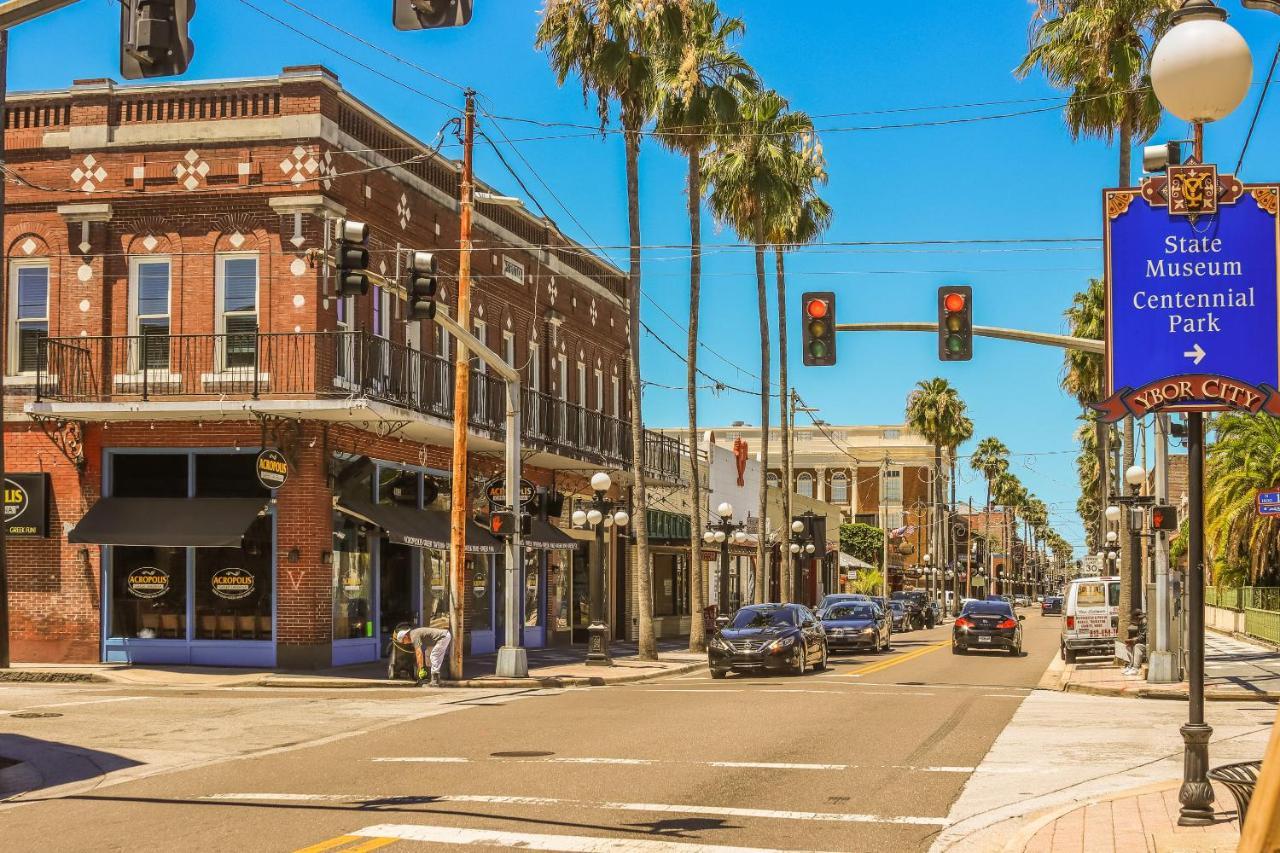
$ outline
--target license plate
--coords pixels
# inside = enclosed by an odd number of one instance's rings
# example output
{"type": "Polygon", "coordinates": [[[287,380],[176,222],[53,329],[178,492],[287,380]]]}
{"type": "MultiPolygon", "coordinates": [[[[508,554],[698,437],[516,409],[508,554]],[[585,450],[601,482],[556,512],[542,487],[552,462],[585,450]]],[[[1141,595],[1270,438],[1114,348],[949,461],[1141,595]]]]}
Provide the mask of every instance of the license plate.
{"type": "Polygon", "coordinates": [[[993,639],[989,636],[979,636],[977,639],[980,644],[985,643],[991,643],[993,639]]]}

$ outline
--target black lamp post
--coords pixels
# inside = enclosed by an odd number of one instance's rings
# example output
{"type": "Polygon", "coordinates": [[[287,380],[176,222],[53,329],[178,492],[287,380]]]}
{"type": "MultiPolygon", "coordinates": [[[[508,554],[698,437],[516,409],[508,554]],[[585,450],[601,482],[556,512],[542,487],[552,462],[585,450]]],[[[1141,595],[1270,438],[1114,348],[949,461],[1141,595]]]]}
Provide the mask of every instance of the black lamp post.
{"type": "Polygon", "coordinates": [[[609,629],[605,621],[604,592],[605,588],[604,556],[605,544],[604,534],[607,527],[612,526],[625,527],[629,522],[629,516],[620,503],[608,499],[606,495],[613,483],[607,473],[598,472],[591,477],[591,485],[594,495],[587,511],[579,509],[572,514],[572,521],[577,527],[592,526],[595,533],[595,548],[588,582],[590,619],[586,665],[612,666],[612,661],[608,652],[609,629]]]}
{"type": "Polygon", "coordinates": [[[718,583],[718,593],[717,616],[727,613],[729,600],[729,542],[731,538],[735,544],[741,544],[746,540],[745,524],[741,522],[733,523],[734,508],[727,502],[722,502],[715,511],[721,520],[717,522],[708,521],[707,528],[703,534],[703,542],[709,545],[720,544],[720,567],[718,583]]]}
{"type": "MultiPolygon", "coordinates": [[[[804,557],[810,557],[815,554],[817,549],[812,536],[813,525],[806,522],[817,517],[812,511],[806,511],[803,518],[794,518],[791,523],[791,536],[788,548],[793,566],[799,567],[798,561],[804,557]]],[[[799,591],[801,585],[797,583],[792,585],[797,591],[795,598],[800,598],[799,591]]],[[[796,581],[800,581],[800,573],[793,570],[793,577],[796,581]]]]}

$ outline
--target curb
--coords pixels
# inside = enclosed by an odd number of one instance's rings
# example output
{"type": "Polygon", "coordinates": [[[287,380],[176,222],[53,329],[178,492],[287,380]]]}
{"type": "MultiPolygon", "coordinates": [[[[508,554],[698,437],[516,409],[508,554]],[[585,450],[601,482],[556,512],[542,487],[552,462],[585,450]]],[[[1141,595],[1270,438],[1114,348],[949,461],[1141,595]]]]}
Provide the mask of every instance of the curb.
{"type": "Polygon", "coordinates": [[[1129,797],[1161,792],[1181,786],[1179,781],[1165,781],[1089,799],[1081,800],[1049,809],[1036,815],[1031,816],[1005,844],[1002,849],[1003,853],[1022,853],[1035,834],[1051,822],[1073,811],[1093,805],[1129,797]]]}
{"type": "Polygon", "coordinates": [[[96,673],[19,670],[0,670],[0,682],[25,683],[113,683],[113,680],[96,673]]]}
{"type": "MultiPolygon", "coordinates": [[[[525,689],[608,686],[613,684],[630,683],[673,675],[687,674],[705,666],[705,662],[699,661],[657,671],[620,675],[615,677],[597,676],[550,676],[519,678],[500,678],[495,676],[443,681],[441,689],[468,688],[493,689],[502,688],[525,689]]],[[[352,681],[348,680],[275,677],[269,677],[256,682],[256,687],[296,689],[353,689],[416,688],[415,684],[409,681],[389,680],[352,681]]]]}
{"type": "MultiPolygon", "coordinates": [[[[1169,691],[1146,687],[1106,687],[1090,685],[1080,685],[1067,682],[1060,688],[1061,691],[1087,695],[1172,701],[1189,701],[1186,693],[1169,691]]],[[[1207,689],[1205,693],[1205,701],[1260,701],[1280,704],[1280,692],[1271,691],[1259,692],[1240,690],[1221,690],[1207,689]]]]}

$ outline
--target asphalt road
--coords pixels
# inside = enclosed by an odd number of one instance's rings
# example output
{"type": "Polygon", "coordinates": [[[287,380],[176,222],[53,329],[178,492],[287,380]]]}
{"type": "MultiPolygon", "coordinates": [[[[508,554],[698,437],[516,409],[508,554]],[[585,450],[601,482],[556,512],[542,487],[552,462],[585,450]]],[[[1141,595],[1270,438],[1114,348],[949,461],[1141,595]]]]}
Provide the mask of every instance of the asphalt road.
{"type": "MultiPolygon", "coordinates": [[[[836,656],[829,672],[793,677],[711,679],[706,671],[637,684],[563,691],[474,691],[424,709],[390,691],[375,724],[335,723],[333,738],[313,724],[304,738],[263,752],[0,808],[0,836],[5,850],[170,850],[339,851],[451,849],[458,845],[580,851],[823,850],[926,850],[944,826],[952,803],[1056,652],[1059,621],[1028,609],[1022,658],[997,652],[951,655],[948,626],[896,636],[891,654],[836,656]]],[[[309,699],[272,697],[277,708],[252,724],[289,726],[290,702],[301,702],[314,715],[309,699]]],[[[234,731],[235,712],[219,717],[217,738],[234,731]]],[[[200,720],[182,720],[199,744],[200,720]]],[[[121,703],[118,708],[138,715],[143,704],[121,703]]],[[[177,724],[155,716],[158,727],[177,724]]]]}

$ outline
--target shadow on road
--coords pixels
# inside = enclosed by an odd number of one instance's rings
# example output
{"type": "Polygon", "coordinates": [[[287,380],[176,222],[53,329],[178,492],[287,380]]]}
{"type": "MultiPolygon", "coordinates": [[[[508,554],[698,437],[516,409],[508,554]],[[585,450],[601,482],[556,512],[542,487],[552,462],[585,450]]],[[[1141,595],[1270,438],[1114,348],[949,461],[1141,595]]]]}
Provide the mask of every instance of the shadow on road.
{"type": "Polygon", "coordinates": [[[66,784],[93,779],[114,771],[137,766],[139,762],[114,754],[22,735],[0,733],[0,756],[19,763],[6,768],[0,779],[0,797],[9,797],[66,784]]]}

